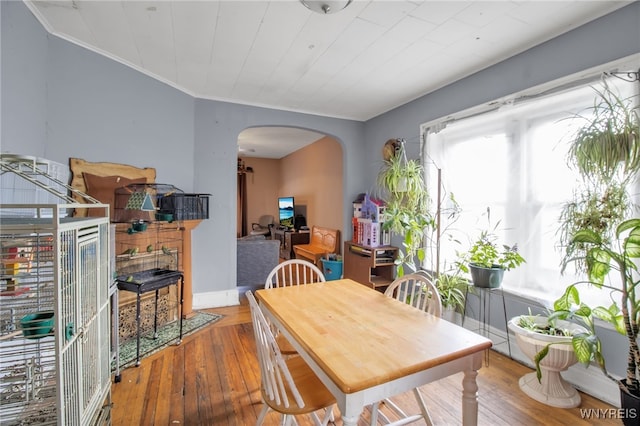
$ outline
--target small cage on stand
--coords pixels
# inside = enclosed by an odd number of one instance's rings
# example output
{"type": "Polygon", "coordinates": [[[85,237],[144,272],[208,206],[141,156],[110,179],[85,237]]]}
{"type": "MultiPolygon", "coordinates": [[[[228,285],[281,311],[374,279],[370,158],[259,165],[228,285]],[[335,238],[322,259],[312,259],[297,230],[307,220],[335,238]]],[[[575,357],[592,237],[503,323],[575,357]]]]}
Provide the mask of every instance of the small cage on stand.
{"type": "Polygon", "coordinates": [[[124,342],[136,338],[136,350],[135,361],[138,366],[141,354],[141,343],[151,343],[146,347],[151,350],[168,342],[158,338],[158,328],[174,321],[179,321],[178,336],[168,336],[177,339],[178,345],[182,338],[182,317],[181,313],[183,284],[182,262],[182,226],[179,211],[166,209],[166,199],[183,193],[177,187],[165,184],[132,184],[115,190],[115,216],[121,221],[116,228],[116,279],[120,294],[119,323],[119,339],[124,342]]]}
{"type": "Polygon", "coordinates": [[[85,426],[91,424],[108,423],[110,388],[110,316],[109,293],[110,276],[109,253],[109,217],[72,218],[70,212],[79,207],[98,208],[106,213],[106,206],[87,196],[88,204],[77,203],[69,194],[75,191],[51,174],[54,164],[47,160],[0,154],[0,183],[3,193],[0,220],[0,408],[2,425],[48,424],[85,426]]]}

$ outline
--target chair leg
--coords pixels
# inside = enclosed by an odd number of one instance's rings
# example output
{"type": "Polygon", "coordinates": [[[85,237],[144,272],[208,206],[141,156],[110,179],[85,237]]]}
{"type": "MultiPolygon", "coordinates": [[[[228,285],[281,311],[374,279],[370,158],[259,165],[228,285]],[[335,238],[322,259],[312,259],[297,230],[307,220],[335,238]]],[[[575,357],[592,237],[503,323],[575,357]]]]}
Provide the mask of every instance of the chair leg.
{"type": "Polygon", "coordinates": [[[371,405],[371,413],[370,426],[375,426],[377,425],[379,408],[379,402],[376,402],[371,405]]]}
{"type": "Polygon", "coordinates": [[[427,426],[431,426],[434,424],[433,423],[428,410],[425,402],[418,388],[414,388],[413,391],[416,399],[421,410],[423,416],[427,425],[427,426]]]}
{"type": "Polygon", "coordinates": [[[409,424],[417,421],[423,418],[428,426],[433,426],[433,423],[423,398],[417,388],[413,389],[414,395],[422,413],[420,414],[408,415],[395,403],[390,399],[386,399],[382,401],[372,404],[371,422],[370,423],[371,426],[376,426],[378,421],[378,416],[381,418],[382,424],[392,426],[399,426],[409,424]],[[388,406],[390,410],[400,417],[398,420],[392,422],[384,413],[379,410],[380,403],[383,403],[388,406]]]}
{"type": "Polygon", "coordinates": [[[269,410],[269,406],[268,405],[263,403],[263,407],[258,417],[256,422],[256,426],[259,426],[263,424],[265,416],[269,410]]]}
{"type": "Polygon", "coordinates": [[[330,422],[335,424],[335,419],[333,411],[333,405],[326,409],[325,414],[321,423],[321,426],[326,426],[330,422]]]}
{"type": "Polygon", "coordinates": [[[378,422],[383,425],[388,425],[392,424],[391,420],[381,410],[381,406],[391,402],[391,408],[398,407],[389,400],[390,399],[386,399],[375,403],[371,405],[371,415],[370,426],[377,426],[378,422]]]}
{"type": "Polygon", "coordinates": [[[332,406],[327,409],[329,416],[329,420],[333,423],[335,423],[335,417],[334,412],[333,410],[334,406],[332,406]]]}

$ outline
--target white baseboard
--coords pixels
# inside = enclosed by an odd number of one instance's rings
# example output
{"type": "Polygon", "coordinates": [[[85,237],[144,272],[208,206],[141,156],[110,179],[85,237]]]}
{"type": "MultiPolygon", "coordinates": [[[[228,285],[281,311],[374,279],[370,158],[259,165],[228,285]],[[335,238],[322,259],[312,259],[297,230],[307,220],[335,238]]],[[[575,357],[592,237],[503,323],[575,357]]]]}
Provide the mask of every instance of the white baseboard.
{"type": "MultiPolygon", "coordinates": [[[[588,369],[581,364],[575,364],[566,371],[561,373],[564,379],[573,385],[578,390],[603,401],[616,407],[620,408],[620,395],[618,385],[605,376],[597,366],[590,366],[588,369]]],[[[489,326],[487,337],[493,341],[494,345],[492,349],[504,355],[509,356],[509,346],[507,343],[506,332],[489,326]]],[[[518,362],[531,368],[535,368],[534,363],[525,355],[519,349],[515,336],[511,332],[509,341],[511,350],[511,358],[518,362]]],[[[482,329],[482,324],[478,321],[472,318],[466,317],[464,323],[464,328],[477,332],[482,329]]]]}
{"type": "Polygon", "coordinates": [[[201,293],[197,293],[193,295],[193,309],[204,309],[239,305],[239,297],[238,290],[235,288],[229,290],[201,293]]]}

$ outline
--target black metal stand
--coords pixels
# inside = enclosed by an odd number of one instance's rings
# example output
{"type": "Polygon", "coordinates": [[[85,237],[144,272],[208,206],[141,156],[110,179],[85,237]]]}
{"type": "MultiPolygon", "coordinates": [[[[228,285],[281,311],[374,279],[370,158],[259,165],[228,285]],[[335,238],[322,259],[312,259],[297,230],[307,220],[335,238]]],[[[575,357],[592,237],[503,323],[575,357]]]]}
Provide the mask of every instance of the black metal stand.
{"type": "Polygon", "coordinates": [[[136,366],[140,366],[140,349],[141,327],[141,295],[151,291],[155,291],[154,322],[154,339],[158,337],[157,332],[157,315],[159,290],[166,287],[180,283],[179,302],[179,310],[178,314],[179,322],[179,337],[176,343],[178,345],[181,343],[183,335],[183,317],[182,312],[184,284],[184,274],[180,271],[174,271],[158,269],[156,269],[136,273],[126,277],[117,277],[118,290],[131,291],[136,293],[136,319],[137,331],[136,366]]]}
{"type": "MultiPolygon", "coordinates": [[[[487,288],[474,286],[474,289],[478,290],[479,294],[479,312],[478,321],[481,323],[477,332],[490,339],[490,335],[495,333],[490,332],[491,304],[491,295],[494,293],[498,293],[502,300],[504,320],[506,335],[506,339],[495,343],[498,344],[507,342],[509,357],[512,358],[510,340],[506,310],[506,305],[502,287],[492,288],[487,288]]],[[[489,357],[487,351],[485,358],[485,364],[489,366],[489,357]]],[[[466,315],[466,307],[462,322],[463,326],[466,315]]],[[[465,301],[469,291],[467,287],[465,294],[465,301]]]]}

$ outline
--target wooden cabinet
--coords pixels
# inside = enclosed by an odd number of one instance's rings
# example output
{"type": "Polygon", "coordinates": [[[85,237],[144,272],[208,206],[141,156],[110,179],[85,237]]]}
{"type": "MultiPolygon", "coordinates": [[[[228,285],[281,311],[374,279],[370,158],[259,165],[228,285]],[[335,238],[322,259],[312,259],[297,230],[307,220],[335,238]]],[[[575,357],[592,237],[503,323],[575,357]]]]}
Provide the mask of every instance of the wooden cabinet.
{"type": "Polygon", "coordinates": [[[274,238],[280,241],[280,252],[279,257],[285,259],[291,259],[296,257],[293,251],[293,246],[299,244],[309,244],[310,240],[310,232],[299,232],[287,230],[274,230],[274,238]]]}
{"type": "Polygon", "coordinates": [[[357,244],[347,240],[344,244],[344,252],[343,256],[344,266],[343,274],[344,278],[349,278],[369,287],[383,291],[395,278],[395,268],[394,261],[397,257],[398,253],[398,247],[388,246],[370,247],[357,244]]]}

